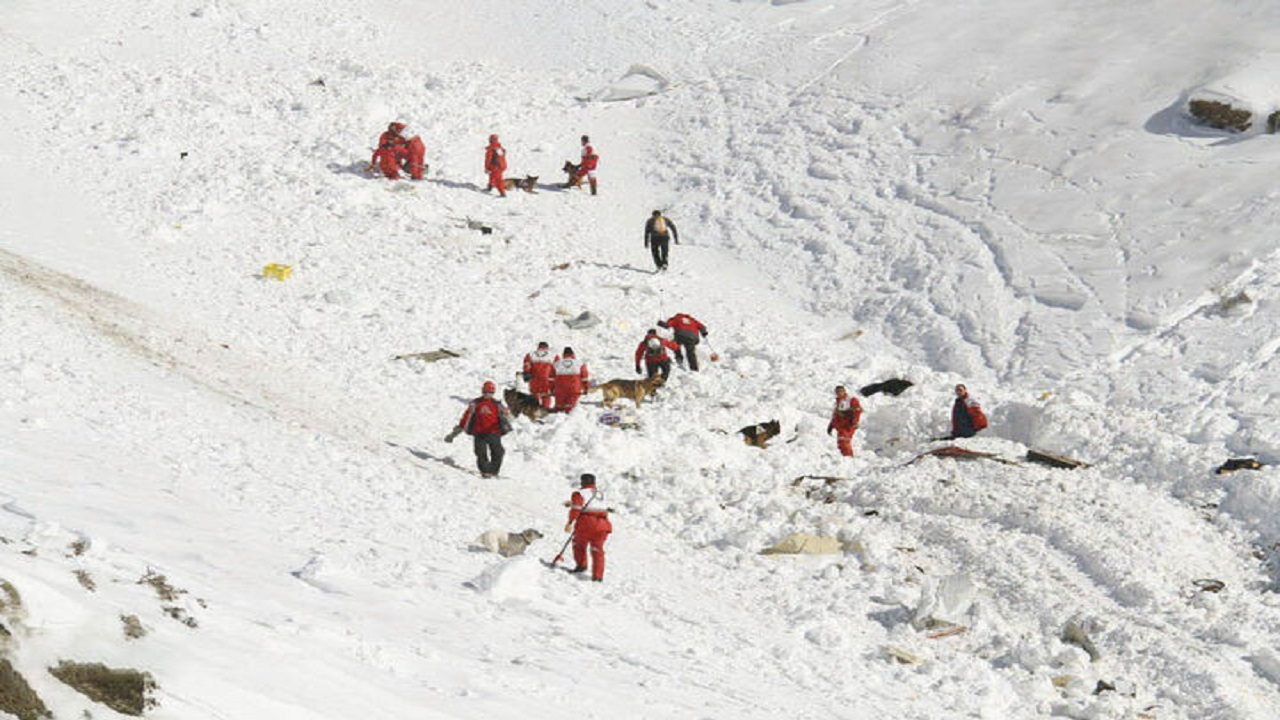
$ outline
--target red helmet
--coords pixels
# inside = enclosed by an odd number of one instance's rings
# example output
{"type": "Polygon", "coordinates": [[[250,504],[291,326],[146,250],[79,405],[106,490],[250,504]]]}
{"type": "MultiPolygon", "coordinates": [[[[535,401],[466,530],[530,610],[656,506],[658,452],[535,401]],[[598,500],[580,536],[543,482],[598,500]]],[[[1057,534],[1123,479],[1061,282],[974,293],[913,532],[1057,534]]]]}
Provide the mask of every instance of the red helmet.
{"type": "Polygon", "coordinates": [[[482,393],[487,394],[491,394],[496,392],[496,384],[492,381],[485,381],[482,386],[482,393]]]}

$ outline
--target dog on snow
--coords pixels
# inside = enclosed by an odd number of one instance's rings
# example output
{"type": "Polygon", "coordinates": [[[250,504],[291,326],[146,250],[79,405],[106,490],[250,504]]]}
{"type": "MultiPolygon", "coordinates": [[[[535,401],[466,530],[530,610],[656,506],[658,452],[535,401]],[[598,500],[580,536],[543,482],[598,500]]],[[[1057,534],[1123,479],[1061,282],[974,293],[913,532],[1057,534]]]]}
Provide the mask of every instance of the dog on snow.
{"type": "Polygon", "coordinates": [[[505,557],[510,557],[522,555],[530,544],[544,535],[538,531],[531,528],[518,533],[510,533],[497,530],[488,530],[475,539],[470,546],[470,550],[496,552],[505,557]]]}
{"type": "Polygon", "coordinates": [[[754,447],[763,448],[767,447],[767,442],[781,433],[780,421],[772,420],[766,422],[748,426],[742,428],[737,432],[742,435],[745,443],[754,447]]]}

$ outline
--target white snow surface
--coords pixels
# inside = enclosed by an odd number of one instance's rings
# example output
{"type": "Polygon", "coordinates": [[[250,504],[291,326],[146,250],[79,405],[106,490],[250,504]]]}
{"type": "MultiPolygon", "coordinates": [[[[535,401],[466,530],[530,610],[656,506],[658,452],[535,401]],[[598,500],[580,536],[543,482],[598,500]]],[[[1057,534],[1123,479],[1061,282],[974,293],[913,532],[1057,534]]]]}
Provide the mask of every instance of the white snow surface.
{"type": "Polygon", "coordinates": [[[1265,114],[1280,101],[1273,63],[1280,11],[1276,2],[988,0],[404,0],[176,0],[164,3],[9,0],[0,7],[0,570],[23,604],[3,615],[7,656],[58,717],[117,717],[45,671],[61,659],[137,668],[155,677],[153,719],[525,718],[1272,719],[1280,716],[1280,472],[1212,473],[1229,456],[1280,463],[1280,281],[1275,180],[1280,141],[1257,128],[1238,136],[1194,126],[1183,111],[1194,92],[1213,92],[1265,114]],[[518,419],[500,478],[480,479],[467,440],[442,441],[484,379],[515,387],[521,359],[540,340],[575,348],[597,380],[634,377],[631,356],[646,327],[681,310],[710,326],[701,373],[676,370],[669,387],[627,415],[639,430],[603,426],[599,395],[538,425],[518,419]],[[565,503],[580,472],[595,472],[615,509],[603,584],[544,568],[564,541],[565,503]],[[842,458],[825,432],[835,384],[859,386],[896,376],[916,383],[901,396],[868,396],[853,458],[842,458]],[[391,182],[363,172],[376,137],[396,118],[426,141],[429,180],[391,182]],[[955,382],[966,382],[992,418],[988,432],[960,444],[1016,463],[915,457],[942,444],[955,382]],[[481,160],[487,134],[501,134],[513,176],[540,175],[539,193],[485,194],[481,160]],[[663,208],[682,233],[667,273],[653,275],[640,230],[652,209],[663,208]],[[555,187],[585,132],[601,155],[599,196],[555,187]],[[796,531],[842,538],[843,555],[761,556],[759,551],[796,531]],[[467,550],[479,533],[530,528],[545,534],[520,558],[467,550]],[[742,444],[737,427],[777,418],[784,431],[765,451],[742,444]],[[1074,472],[1024,462],[1029,447],[1089,462],[1074,472]],[[440,348],[462,356],[431,363],[395,357],[440,348]],[[159,575],[180,592],[165,600],[142,578],[159,575]],[[136,615],[146,635],[127,641],[120,618],[136,615]],[[260,276],[268,262],[293,266],[284,282],[260,276]],[[563,322],[587,310],[602,322],[578,331],[563,322]],[[1084,631],[1099,657],[1066,639],[1084,631]]]}

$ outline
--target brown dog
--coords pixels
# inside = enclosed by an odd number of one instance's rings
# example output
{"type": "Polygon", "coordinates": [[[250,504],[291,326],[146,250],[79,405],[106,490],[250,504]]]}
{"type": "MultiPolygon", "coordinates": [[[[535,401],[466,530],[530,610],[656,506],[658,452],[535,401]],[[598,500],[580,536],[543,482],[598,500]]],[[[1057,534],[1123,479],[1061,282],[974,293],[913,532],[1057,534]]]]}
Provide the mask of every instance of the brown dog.
{"type": "Polygon", "coordinates": [[[541,405],[535,396],[511,388],[503,391],[503,399],[512,415],[523,416],[534,422],[539,421],[550,412],[541,405]]]}
{"type": "Polygon", "coordinates": [[[620,398],[632,399],[637,407],[641,406],[643,399],[652,394],[665,382],[660,374],[652,378],[643,380],[615,379],[592,387],[590,391],[600,390],[603,395],[602,405],[610,408],[620,398]]]}
{"type": "Polygon", "coordinates": [[[520,189],[530,193],[535,193],[539,176],[527,175],[523,178],[512,178],[504,179],[504,186],[506,190],[520,189]]]}

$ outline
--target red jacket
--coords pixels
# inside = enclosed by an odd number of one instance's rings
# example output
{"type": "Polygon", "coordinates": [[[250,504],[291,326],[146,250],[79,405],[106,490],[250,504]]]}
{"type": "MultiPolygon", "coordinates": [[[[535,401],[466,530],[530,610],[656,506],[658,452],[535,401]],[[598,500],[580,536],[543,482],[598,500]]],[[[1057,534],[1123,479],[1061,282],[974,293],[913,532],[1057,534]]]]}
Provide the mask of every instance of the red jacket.
{"type": "Polygon", "coordinates": [[[580,166],[580,172],[586,173],[595,170],[598,164],[598,158],[590,144],[584,144],[581,157],[580,166]]]}
{"type": "Polygon", "coordinates": [[[487,146],[484,163],[486,172],[490,173],[504,171],[508,168],[505,157],[505,150],[500,143],[494,143],[487,146]]]}
{"type": "Polygon", "coordinates": [[[458,424],[469,435],[498,434],[506,434],[511,429],[510,418],[505,406],[494,398],[482,396],[470,402],[458,424]]]}
{"type": "Polygon", "coordinates": [[[682,331],[697,333],[705,337],[707,333],[706,327],[700,322],[694,318],[684,313],[680,313],[659,324],[665,327],[668,327],[674,331],[682,331]]]}
{"type": "Polygon", "coordinates": [[[554,356],[548,351],[542,355],[535,351],[526,355],[523,362],[523,372],[528,375],[529,383],[549,384],[555,374],[554,363],[559,360],[559,356],[554,356]]]}
{"type": "Polygon", "coordinates": [[[857,398],[852,395],[848,395],[843,398],[837,400],[830,423],[830,427],[838,431],[851,433],[859,427],[862,410],[860,403],[857,398]]]}
{"type": "Polygon", "coordinates": [[[584,515],[588,517],[608,518],[608,511],[605,505],[604,493],[598,489],[589,487],[574,491],[571,496],[569,516],[568,521],[572,523],[578,520],[580,516],[584,515]]]}
{"type": "Polygon", "coordinates": [[[407,154],[407,140],[400,134],[387,129],[380,137],[378,143],[378,147],[375,151],[370,162],[373,164],[378,164],[380,160],[380,156],[385,153],[390,153],[398,160],[402,157],[407,154]]]}
{"type": "Polygon", "coordinates": [[[557,393],[567,391],[580,391],[588,385],[589,374],[587,366],[573,357],[566,357],[557,360],[554,364],[555,372],[554,384],[557,393]]]}
{"type": "Polygon", "coordinates": [[[678,344],[670,340],[654,335],[648,335],[638,344],[635,354],[635,362],[638,367],[642,359],[649,363],[669,361],[667,350],[669,349],[675,352],[677,359],[682,358],[681,348],[678,344]],[[648,343],[650,338],[658,339],[660,343],[656,350],[650,350],[648,343]]]}

